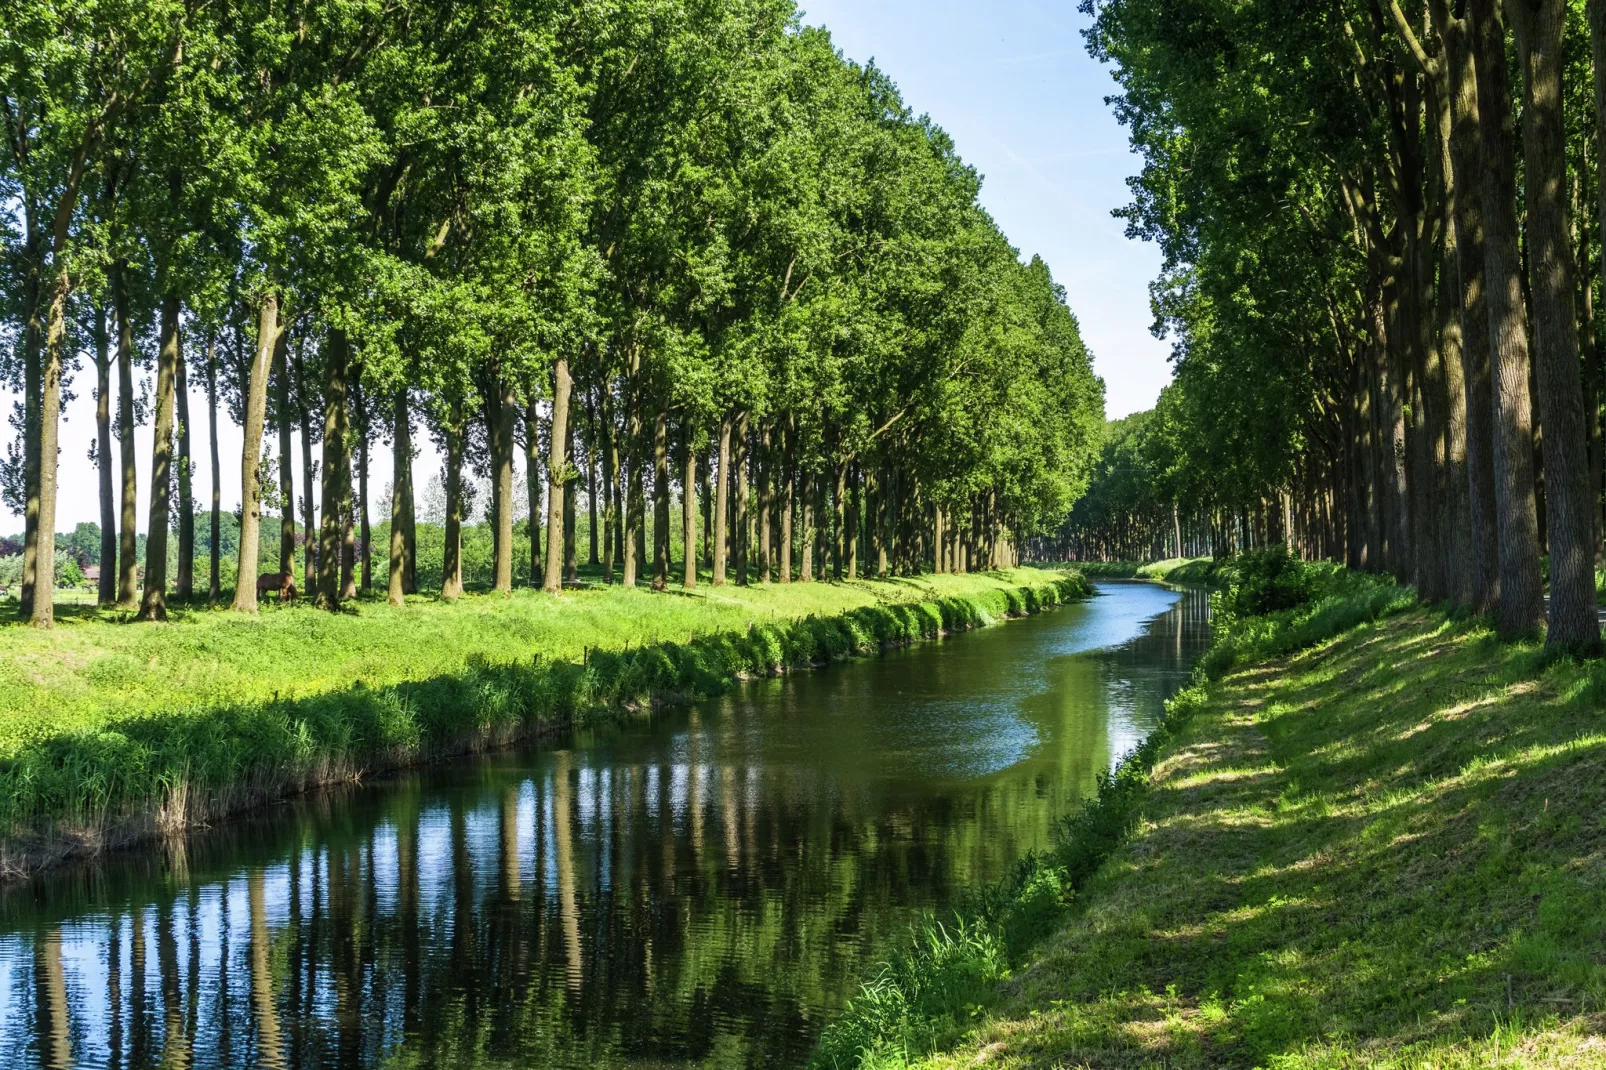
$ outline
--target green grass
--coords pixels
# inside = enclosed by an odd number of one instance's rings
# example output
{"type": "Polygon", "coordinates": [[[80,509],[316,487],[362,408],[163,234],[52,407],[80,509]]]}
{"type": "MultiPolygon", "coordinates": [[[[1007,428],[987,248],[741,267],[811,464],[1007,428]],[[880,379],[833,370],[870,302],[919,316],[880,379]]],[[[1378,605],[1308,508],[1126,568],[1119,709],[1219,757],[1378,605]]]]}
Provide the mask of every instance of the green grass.
{"type": "Polygon", "coordinates": [[[302,606],[266,607],[258,620],[206,609],[178,611],[166,626],[133,625],[92,613],[67,619],[50,633],[12,625],[0,633],[0,865],[22,870],[60,856],[185,826],[307,785],[520,738],[604,709],[718,692],[737,677],[819,662],[979,624],[1086,593],[1086,582],[1074,574],[1019,571],[892,580],[698,589],[690,593],[586,587],[554,598],[534,592],[466,597],[453,606],[420,598],[401,608],[367,601],[337,615],[302,606]]]}
{"type": "Polygon", "coordinates": [[[861,1046],[865,1065],[1158,1068],[1263,1067],[1287,1070],[1326,1068],[1596,1067],[1606,1065],[1606,664],[1555,661],[1536,644],[1501,645],[1486,625],[1351,592],[1348,611],[1318,604],[1239,642],[1243,658],[1281,648],[1275,656],[1184,694],[1166,725],[1173,732],[1143,790],[1101,807],[1132,832],[1064,905],[1051,934],[971,988],[945,1027],[880,1034],[861,1046]]]}

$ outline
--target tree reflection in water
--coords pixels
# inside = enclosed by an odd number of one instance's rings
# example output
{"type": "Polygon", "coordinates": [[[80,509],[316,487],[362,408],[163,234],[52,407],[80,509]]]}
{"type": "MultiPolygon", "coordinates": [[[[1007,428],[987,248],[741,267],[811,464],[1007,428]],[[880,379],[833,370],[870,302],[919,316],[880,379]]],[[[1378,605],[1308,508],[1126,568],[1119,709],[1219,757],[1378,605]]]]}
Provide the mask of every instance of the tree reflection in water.
{"type": "Polygon", "coordinates": [[[1052,825],[1149,726],[1207,638],[1206,600],[1145,585],[1111,585],[1093,602],[888,657],[746,686],[720,701],[574,740],[560,749],[500,755],[342,792],[318,794],[194,839],[178,854],[110,859],[8,891],[0,902],[0,1066],[261,1067],[794,1066],[805,1060],[819,1028],[921,909],[938,906],[1047,841],[1052,825]]]}

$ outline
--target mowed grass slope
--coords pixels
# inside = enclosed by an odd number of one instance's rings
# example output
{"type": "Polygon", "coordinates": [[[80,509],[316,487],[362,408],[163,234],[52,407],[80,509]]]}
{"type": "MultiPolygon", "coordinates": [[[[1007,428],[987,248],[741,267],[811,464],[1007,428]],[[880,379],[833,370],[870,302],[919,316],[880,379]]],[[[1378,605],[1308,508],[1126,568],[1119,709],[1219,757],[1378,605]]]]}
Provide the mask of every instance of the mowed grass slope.
{"type": "MultiPolygon", "coordinates": [[[[1485,627],[1418,610],[1353,630],[1335,642],[1232,674],[1216,684],[1156,769],[1138,830],[1083,891],[1069,921],[1007,983],[959,1049],[912,1062],[926,1066],[1146,1068],[1603,1067],[1606,1058],[1606,663],[1547,665],[1536,647],[1499,645],[1485,627]]],[[[904,1063],[892,1052],[871,1063],[904,1063]]]]}

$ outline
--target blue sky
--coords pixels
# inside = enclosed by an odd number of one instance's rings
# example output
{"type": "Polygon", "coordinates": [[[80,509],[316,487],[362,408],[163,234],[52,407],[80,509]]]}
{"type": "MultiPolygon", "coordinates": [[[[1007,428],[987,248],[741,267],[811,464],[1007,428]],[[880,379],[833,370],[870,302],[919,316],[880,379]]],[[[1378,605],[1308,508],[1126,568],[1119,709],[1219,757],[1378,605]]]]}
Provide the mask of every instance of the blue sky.
{"type": "Polygon", "coordinates": [[[916,112],[926,112],[954,138],[961,156],[986,177],[981,200],[1025,258],[1041,254],[1063,286],[1107,387],[1107,413],[1113,418],[1151,407],[1170,376],[1168,344],[1152,337],[1147,286],[1160,270],[1159,252],[1151,245],[1127,239],[1111,211],[1130,201],[1125,179],[1140,168],[1124,133],[1103,101],[1116,88],[1108,70],[1088,56],[1080,32],[1089,20],[1077,13],[1075,0],[800,0],[806,24],[827,26],[841,51],[860,63],[872,59],[898,83],[906,101],[916,112]]]}
{"type": "MultiPolygon", "coordinates": [[[[962,156],[985,176],[982,201],[1024,257],[1041,254],[1066,292],[1107,388],[1107,414],[1113,418],[1151,407],[1169,376],[1169,345],[1151,337],[1147,284],[1159,273],[1159,254],[1152,246],[1128,240],[1110,212],[1130,199],[1124,180],[1140,166],[1103,99],[1116,88],[1107,70],[1087,56],[1080,32],[1087,20],[1076,12],[1076,0],[801,0],[807,24],[827,26],[844,54],[861,62],[873,59],[899,84],[910,107],[929,114],[952,135],[962,156]]],[[[92,370],[85,367],[75,379],[77,398],[63,413],[58,530],[99,519],[97,476],[87,454],[94,435],[92,370]]],[[[240,429],[226,418],[220,421],[223,509],[238,508],[240,429]]],[[[135,431],[140,466],[139,529],[144,530],[148,510],[149,425],[135,431]]],[[[374,450],[372,502],[379,503],[388,487],[389,451],[381,445],[374,450]]],[[[195,451],[204,460],[204,404],[199,376],[192,376],[192,412],[199,425],[195,451]]],[[[418,487],[425,488],[439,475],[440,460],[427,447],[414,472],[418,487]]],[[[210,474],[202,463],[194,490],[199,502],[210,497],[210,474]]],[[[0,532],[21,531],[22,521],[0,505],[0,532]]],[[[12,393],[0,389],[0,407],[9,412],[12,393]]]]}

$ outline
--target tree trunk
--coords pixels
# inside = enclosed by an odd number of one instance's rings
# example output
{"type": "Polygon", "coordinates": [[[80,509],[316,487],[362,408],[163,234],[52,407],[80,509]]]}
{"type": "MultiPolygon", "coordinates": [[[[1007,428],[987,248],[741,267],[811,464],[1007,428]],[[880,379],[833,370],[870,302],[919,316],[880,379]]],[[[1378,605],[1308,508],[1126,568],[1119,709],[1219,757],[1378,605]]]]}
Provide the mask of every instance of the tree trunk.
{"type": "Polygon", "coordinates": [[[702,462],[698,467],[697,497],[699,501],[702,522],[700,532],[701,543],[700,558],[711,571],[713,566],[713,556],[711,536],[712,528],[713,497],[710,472],[714,460],[709,449],[704,449],[702,462]]]}
{"type": "Polygon", "coordinates": [[[598,438],[597,407],[591,392],[587,390],[586,397],[587,431],[586,442],[586,464],[585,468],[588,504],[588,564],[593,567],[599,566],[598,497],[598,479],[597,448],[598,438]]]}
{"type": "Polygon", "coordinates": [[[117,566],[118,582],[116,601],[119,608],[133,611],[138,605],[138,563],[136,554],[137,502],[137,467],[134,438],[135,432],[132,325],[124,279],[125,265],[117,261],[110,268],[110,283],[117,336],[117,357],[119,384],[118,411],[118,431],[121,468],[119,545],[117,566]]]}
{"type": "Polygon", "coordinates": [[[310,598],[315,594],[317,587],[317,536],[315,496],[315,471],[313,455],[313,436],[309,399],[312,394],[301,357],[302,338],[290,352],[297,390],[295,406],[301,441],[302,491],[300,499],[302,522],[302,592],[310,598]]]}
{"type": "Polygon", "coordinates": [[[165,606],[172,470],[176,367],[182,358],[180,348],[180,301],[176,294],[168,293],[162,299],[151,469],[152,475],[143,592],[138,618],[142,621],[164,621],[168,618],[165,606]]]}
{"type": "Polygon", "coordinates": [[[799,491],[802,502],[800,522],[800,542],[801,560],[799,568],[799,582],[813,582],[814,574],[815,542],[816,538],[814,519],[814,481],[810,472],[805,468],[800,476],[799,491]]]}
{"type": "MultiPolygon", "coordinates": [[[[1415,580],[1413,512],[1408,470],[1411,459],[1406,415],[1409,409],[1410,385],[1408,377],[1412,353],[1405,327],[1400,321],[1400,285],[1410,287],[1410,279],[1388,285],[1384,305],[1385,337],[1388,341],[1381,354],[1380,381],[1383,386],[1384,406],[1382,412],[1388,452],[1384,458],[1388,471],[1392,510],[1389,553],[1392,573],[1404,584],[1415,580]]],[[[1249,529],[1246,512],[1239,510],[1243,549],[1253,549],[1253,532],[1249,529]]]]}
{"type": "Polygon", "coordinates": [[[1535,365],[1538,386],[1550,555],[1550,590],[1547,645],[1586,657],[1599,652],[1602,644],[1595,597],[1593,531],[1594,499],[1590,492],[1584,428],[1572,252],[1567,222],[1566,134],[1562,110],[1563,32],[1566,16],[1566,0],[1516,0],[1508,5],[1516,32],[1524,78],[1524,149],[1527,237],[1534,321],[1535,365]]]}
{"type": "Polygon", "coordinates": [[[206,357],[211,491],[209,526],[209,602],[214,604],[221,599],[221,515],[220,511],[221,493],[221,468],[217,426],[218,398],[216,343],[215,334],[209,332],[206,357]]]}
{"type": "Polygon", "coordinates": [[[726,584],[726,540],[728,523],[732,421],[731,414],[723,415],[719,425],[717,462],[718,470],[714,478],[713,562],[712,583],[716,588],[726,584]]]}
{"type": "Polygon", "coordinates": [[[100,504],[100,544],[97,601],[102,607],[114,604],[116,597],[116,567],[117,533],[111,443],[111,367],[114,359],[111,349],[105,303],[97,301],[95,306],[94,357],[97,375],[96,396],[96,451],[100,504]]]}
{"type": "Polygon", "coordinates": [[[781,506],[779,548],[779,583],[790,584],[792,576],[792,556],[795,468],[792,455],[795,431],[790,430],[790,416],[788,427],[783,433],[782,452],[782,462],[778,467],[778,474],[781,480],[781,506]]]}
{"type": "Polygon", "coordinates": [[[531,587],[538,587],[544,580],[541,547],[542,500],[540,471],[539,418],[535,389],[531,389],[525,406],[524,417],[526,441],[526,481],[529,513],[528,517],[530,562],[529,567],[531,587]]]}
{"type": "Polygon", "coordinates": [[[616,562],[615,545],[619,522],[617,479],[618,465],[613,418],[611,387],[605,384],[602,393],[600,409],[600,434],[602,454],[603,511],[602,522],[602,566],[604,582],[610,585],[614,582],[614,569],[616,562]]]}
{"type": "Polygon", "coordinates": [[[685,449],[683,480],[683,586],[687,591],[696,587],[697,560],[697,474],[696,451],[693,446],[694,434],[689,422],[684,431],[685,449]]]}
{"type": "Polygon", "coordinates": [[[572,461],[577,455],[575,446],[577,422],[571,410],[570,417],[566,422],[566,455],[570,459],[564,484],[563,509],[563,582],[568,585],[578,584],[577,562],[578,550],[577,527],[577,508],[579,481],[578,469],[572,461]]]}
{"type": "Polygon", "coordinates": [[[544,581],[544,591],[555,594],[561,590],[564,545],[563,524],[564,479],[568,464],[565,452],[572,380],[565,357],[559,357],[553,365],[554,391],[549,437],[547,539],[544,581]]]}
{"type": "Polygon", "coordinates": [[[357,439],[358,451],[357,457],[358,487],[357,502],[359,533],[360,571],[360,591],[366,595],[372,591],[372,563],[371,530],[369,507],[370,441],[370,412],[363,400],[359,400],[357,408],[361,418],[357,439]]]}
{"type": "Polygon", "coordinates": [[[416,500],[413,481],[413,456],[410,444],[410,431],[409,427],[409,448],[403,459],[402,475],[404,491],[402,502],[404,512],[403,535],[405,593],[415,595],[419,592],[416,510],[416,500]]]}
{"type": "Polygon", "coordinates": [[[446,419],[450,422],[443,429],[445,451],[443,479],[446,501],[444,524],[443,568],[441,591],[441,598],[449,603],[457,600],[463,593],[462,570],[462,523],[463,519],[462,474],[465,463],[465,433],[461,409],[455,406],[446,419]]]}
{"type": "Polygon", "coordinates": [[[332,611],[338,610],[342,596],[343,522],[348,470],[345,447],[349,423],[348,397],[350,352],[348,336],[343,329],[331,328],[325,344],[325,400],[321,484],[322,525],[319,534],[317,606],[332,611]]]}
{"type": "Polygon", "coordinates": [[[356,508],[354,489],[352,450],[343,448],[345,464],[341,474],[343,488],[342,509],[341,600],[354,599],[357,593],[355,576],[356,554],[355,522],[356,508]]]}
{"type": "Polygon", "coordinates": [[[858,578],[857,560],[858,540],[861,523],[862,504],[860,487],[863,481],[855,475],[849,480],[850,493],[845,534],[846,575],[850,581],[858,578]]]}
{"type": "Polygon", "coordinates": [[[1456,170],[1452,152],[1454,126],[1449,79],[1444,77],[1431,84],[1429,116],[1437,133],[1432,158],[1443,215],[1437,263],[1429,262],[1424,292],[1435,299],[1433,324],[1437,327],[1439,368],[1435,387],[1441,408],[1437,428],[1434,512],[1438,520],[1439,575],[1443,594],[1459,607],[1471,606],[1473,596],[1471,570],[1471,533],[1466,434],[1467,422],[1461,301],[1455,282],[1459,279],[1459,247],[1455,208],[1462,194],[1462,174],[1456,170]],[[1434,276],[1440,281],[1435,291],[1434,276]]]}
{"type": "Polygon", "coordinates": [[[1496,608],[1499,592],[1498,549],[1493,462],[1494,410],[1490,366],[1489,312],[1486,308],[1482,168],[1477,79],[1469,20],[1442,18],[1451,108],[1450,148],[1455,192],[1453,215],[1460,314],[1466,426],[1467,507],[1468,518],[1466,575],[1470,583],[1470,609],[1479,615],[1496,608]]]}
{"type": "Polygon", "coordinates": [[[670,516],[667,423],[667,414],[660,408],[655,417],[653,447],[653,489],[654,511],[653,564],[652,590],[657,591],[667,590],[670,552],[670,516]]]}
{"type": "Polygon", "coordinates": [[[1586,138],[1580,146],[1580,161],[1571,174],[1572,204],[1569,214],[1570,239],[1576,252],[1582,386],[1588,479],[1591,495],[1591,545],[1596,565],[1603,563],[1601,506],[1602,502],[1603,467],[1606,463],[1601,434],[1601,359],[1595,314],[1594,293],[1597,262],[1592,257],[1586,183],[1594,168],[1590,154],[1591,140],[1586,138]]]}
{"type": "Polygon", "coordinates": [[[279,445],[280,530],[279,569],[281,573],[294,574],[296,551],[295,497],[292,458],[292,397],[288,339],[289,331],[281,331],[275,347],[272,373],[277,385],[276,398],[279,445]]]}
{"type": "MultiPolygon", "coordinates": [[[[405,532],[407,520],[406,500],[411,446],[407,391],[404,387],[397,392],[393,404],[392,425],[393,462],[389,567],[388,574],[387,600],[391,605],[400,606],[404,604],[407,587],[407,552],[405,532]]],[[[448,463],[447,476],[451,477],[459,468],[448,463]]]]}
{"type": "Polygon", "coordinates": [[[513,479],[514,423],[518,410],[517,400],[512,391],[512,383],[499,373],[493,378],[492,391],[488,398],[494,483],[493,489],[495,512],[495,546],[493,576],[493,591],[510,596],[513,588],[513,479]]]}
{"type": "MultiPolygon", "coordinates": [[[[619,545],[618,550],[621,563],[621,584],[628,589],[636,585],[640,556],[635,535],[641,512],[644,508],[640,488],[638,450],[633,442],[628,441],[622,445],[624,450],[621,460],[621,479],[619,492],[623,500],[622,520],[618,530],[619,545]]],[[[627,420],[627,425],[635,422],[633,417],[627,420]]]]}
{"type": "Polygon", "coordinates": [[[847,465],[839,460],[835,467],[832,508],[833,512],[833,532],[831,540],[832,580],[839,583],[845,576],[846,532],[847,515],[846,509],[847,465]]]}
{"type": "Polygon", "coordinates": [[[761,431],[757,467],[759,478],[758,500],[759,518],[758,551],[758,575],[760,584],[771,583],[773,568],[772,541],[772,517],[775,506],[774,483],[774,450],[770,423],[765,423],[761,431]]]}
{"type": "MultiPolygon", "coordinates": [[[[33,221],[34,215],[30,210],[27,214],[25,257],[27,268],[24,276],[22,357],[24,384],[24,540],[19,612],[21,618],[26,619],[32,616],[37,577],[38,525],[40,462],[40,439],[43,362],[43,332],[40,314],[42,295],[39,274],[42,263],[41,239],[33,221]]],[[[131,591],[130,604],[137,597],[131,591]]]]}
{"type": "Polygon", "coordinates": [[[649,477],[648,466],[650,456],[644,436],[644,429],[638,429],[638,435],[640,463],[633,473],[631,492],[633,497],[634,523],[630,536],[634,546],[635,561],[639,563],[638,573],[648,560],[647,537],[646,484],[649,477]]]}
{"type": "Polygon", "coordinates": [[[182,604],[193,600],[195,536],[195,522],[192,477],[193,473],[188,396],[189,388],[187,362],[181,350],[175,368],[178,464],[177,472],[178,488],[178,534],[177,575],[175,579],[175,596],[182,604]]]}
{"type": "Polygon", "coordinates": [[[260,508],[260,467],[270,361],[279,331],[279,304],[277,295],[269,291],[259,302],[256,348],[246,385],[245,423],[243,428],[241,518],[236,587],[232,608],[238,612],[257,613],[257,578],[259,558],[260,508]]]}
{"type": "Polygon", "coordinates": [[[751,512],[748,499],[749,417],[745,411],[738,415],[734,429],[731,454],[734,483],[734,522],[731,538],[732,559],[735,565],[738,585],[747,586],[749,582],[749,549],[751,541],[751,512]]]}
{"type": "Polygon", "coordinates": [[[1496,0],[1469,0],[1476,65],[1480,131],[1485,155],[1480,168],[1484,235],[1486,302],[1489,320],[1495,432],[1493,462],[1498,535],[1499,579],[1498,631],[1507,640],[1536,632],[1545,617],[1540,579],[1538,522],[1534,496],[1533,437],[1529,391],[1529,358],[1518,247],[1515,195],[1514,123],[1508,79],[1504,32],[1496,11],[1496,0]]]}
{"type": "Polygon", "coordinates": [[[639,382],[640,352],[633,346],[628,350],[622,394],[626,408],[625,428],[620,446],[621,464],[621,493],[624,497],[623,518],[619,534],[623,586],[630,588],[635,586],[639,567],[643,562],[642,548],[637,538],[638,529],[644,525],[644,508],[641,460],[645,452],[642,447],[641,386],[639,382]]]}
{"type": "MultiPolygon", "coordinates": [[[[1606,151],[1606,0],[1588,0],[1587,11],[1593,74],[1596,169],[1589,172],[1596,182],[1596,240],[1606,234],[1606,184],[1598,170],[1602,156],[1606,151]]],[[[1603,469],[1606,465],[1606,444],[1602,440],[1601,417],[1603,362],[1606,358],[1606,339],[1598,320],[1594,324],[1591,380],[1594,388],[1588,398],[1591,429],[1591,487],[1594,494],[1602,494],[1603,469]]],[[[1586,221],[1588,213],[1581,213],[1579,223],[1583,236],[1581,244],[1587,249],[1590,244],[1590,229],[1586,221]]],[[[1596,553],[1601,554],[1600,540],[1602,519],[1597,506],[1596,553]]],[[[1598,273],[1606,276],[1606,255],[1597,262],[1598,273]]],[[[1590,280],[1586,290],[1592,295],[1594,280],[1590,280]]]]}

